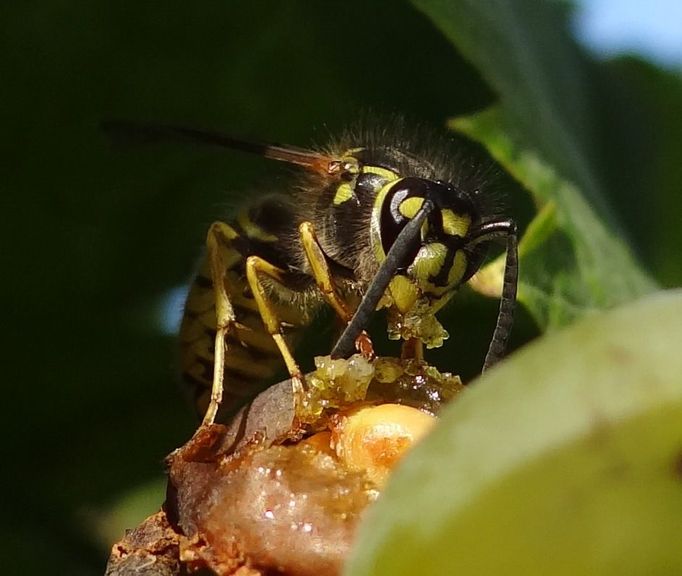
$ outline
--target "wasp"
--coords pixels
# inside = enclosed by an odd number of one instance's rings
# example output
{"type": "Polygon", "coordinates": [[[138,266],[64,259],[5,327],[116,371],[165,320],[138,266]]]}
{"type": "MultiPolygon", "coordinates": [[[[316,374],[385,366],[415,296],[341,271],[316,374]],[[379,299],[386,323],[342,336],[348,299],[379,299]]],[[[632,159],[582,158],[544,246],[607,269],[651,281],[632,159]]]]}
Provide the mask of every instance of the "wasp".
{"type": "Polygon", "coordinates": [[[486,192],[479,165],[463,160],[449,139],[406,128],[403,120],[394,120],[391,128],[351,129],[321,150],[242,141],[217,132],[176,126],[108,123],[109,132],[133,132],[147,140],[191,140],[256,154],[297,167],[290,183],[257,198],[229,222],[217,221],[208,229],[205,254],[189,291],[180,332],[183,377],[195,392],[198,410],[204,414],[203,424],[213,423],[219,411],[233,408],[255,394],[285,363],[298,398],[305,386],[302,372],[292,353],[297,337],[326,302],[345,327],[331,354],[344,358],[357,349],[371,357],[371,342],[363,330],[376,309],[387,308],[389,338],[403,340],[403,355],[423,359],[423,348],[439,347],[449,335],[434,316],[481,267],[491,241],[506,241],[506,261],[498,318],[482,370],[489,368],[503,356],[512,325],[518,274],[517,231],[514,221],[499,213],[486,192]]]}

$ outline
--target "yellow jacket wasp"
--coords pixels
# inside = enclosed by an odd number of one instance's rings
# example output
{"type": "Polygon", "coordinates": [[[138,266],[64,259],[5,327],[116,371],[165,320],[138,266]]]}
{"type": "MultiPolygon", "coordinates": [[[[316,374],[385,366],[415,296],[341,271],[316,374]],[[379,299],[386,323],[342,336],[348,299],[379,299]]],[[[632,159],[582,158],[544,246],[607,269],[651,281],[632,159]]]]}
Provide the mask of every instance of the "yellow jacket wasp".
{"type": "Polygon", "coordinates": [[[215,132],[175,126],[106,122],[107,132],[144,141],[187,140],[239,150],[298,166],[300,170],[287,189],[263,196],[237,215],[231,223],[215,222],[208,231],[206,255],[189,291],[181,331],[183,375],[195,391],[198,409],[204,413],[204,424],[213,423],[220,407],[234,407],[258,391],[260,382],[273,376],[283,358],[299,398],[305,382],[291,351],[297,331],[311,323],[316,310],[326,301],[346,327],[331,353],[335,357],[348,357],[356,347],[371,355],[371,345],[363,332],[371,315],[379,308],[387,308],[389,338],[404,340],[403,354],[422,359],[422,347],[440,347],[448,334],[434,317],[462,284],[471,278],[482,265],[490,241],[506,240],[506,260],[499,314],[482,370],[496,363],[504,353],[512,325],[517,283],[517,235],[515,222],[497,213],[488,201],[476,166],[452,158],[458,156],[447,140],[408,132],[399,120],[392,129],[351,130],[323,151],[243,141],[215,132]]]}

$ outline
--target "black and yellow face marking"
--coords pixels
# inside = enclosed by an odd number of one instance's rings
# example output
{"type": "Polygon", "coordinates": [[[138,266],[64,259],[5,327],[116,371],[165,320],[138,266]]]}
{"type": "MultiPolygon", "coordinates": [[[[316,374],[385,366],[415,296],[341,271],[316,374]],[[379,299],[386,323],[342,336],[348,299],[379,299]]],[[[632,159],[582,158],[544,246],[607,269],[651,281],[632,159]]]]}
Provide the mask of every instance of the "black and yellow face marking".
{"type": "Polygon", "coordinates": [[[210,227],[206,242],[207,252],[189,292],[181,331],[183,372],[196,397],[197,406],[207,425],[257,392],[283,361],[291,375],[296,399],[305,385],[292,351],[298,333],[308,325],[320,304],[327,303],[346,327],[331,355],[348,356],[357,348],[371,356],[371,345],[364,331],[370,316],[379,308],[388,308],[389,337],[405,339],[404,353],[421,359],[422,346],[440,346],[448,335],[434,315],[480,267],[490,240],[506,239],[507,258],[500,312],[484,366],[484,370],[502,357],[512,322],[516,290],[517,265],[515,224],[488,207],[475,174],[440,151],[429,156],[426,149],[409,143],[409,138],[398,130],[391,138],[385,130],[356,132],[346,137],[347,143],[323,152],[273,145],[248,143],[218,133],[179,127],[108,123],[107,131],[146,141],[169,139],[197,141],[257,154],[301,167],[301,178],[289,188],[260,199],[230,222],[216,222],[210,227]]]}
{"type": "Polygon", "coordinates": [[[395,274],[389,281],[382,305],[396,310],[393,324],[400,325],[403,329],[388,328],[391,337],[417,338],[429,347],[440,346],[448,334],[437,321],[425,322],[421,320],[426,314],[432,316],[446,303],[460,285],[479,268],[481,260],[481,251],[467,249],[467,238],[473,222],[481,220],[475,204],[467,193],[445,182],[413,177],[402,177],[395,171],[365,165],[360,172],[379,173],[384,178],[376,181],[374,201],[371,212],[370,241],[374,258],[379,266],[385,261],[386,255],[403,229],[424,207],[426,201],[433,205],[433,209],[423,223],[419,231],[405,246],[395,274]],[[415,318],[418,322],[406,322],[405,317],[415,318]]]}

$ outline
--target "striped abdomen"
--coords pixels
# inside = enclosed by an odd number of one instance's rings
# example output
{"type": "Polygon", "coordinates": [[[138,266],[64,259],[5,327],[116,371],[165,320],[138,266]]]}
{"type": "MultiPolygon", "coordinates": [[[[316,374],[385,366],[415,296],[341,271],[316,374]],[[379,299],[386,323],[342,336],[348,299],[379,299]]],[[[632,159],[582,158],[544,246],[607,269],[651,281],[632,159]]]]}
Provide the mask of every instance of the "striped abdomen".
{"type": "MultiPolygon", "coordinates": [[[[257,255],[285,271],[291,289],[272,282],[266,282],[278,317],[286,327],[287,342],[293,347],[297,329],[310,323],[315,307],[309,296],[310,281],[302,274],[293,272],[300,251],[290,230],[295,228],[292,215],[286,204],[275,198],[269,198],[238,217],[233,224],[219,224],[233,239],[220,235],[220,248],[224,269],[224,284],[237,321],[229,327],[225,340],[225,360],[221,414],[228,414],[270,383],[273,377],[284,369],[284,364],[274,340],[266,330],[246,279],[245,264],[248,256],[257,255]]],[[[215,294],[211,275],[209,258],[205,255],[189,291],[180,332],[181,350],[181,366],[183,378],[189,387],[199,415],[203,416],[209,402],[213,380],[216,325],[215,294]]]]}

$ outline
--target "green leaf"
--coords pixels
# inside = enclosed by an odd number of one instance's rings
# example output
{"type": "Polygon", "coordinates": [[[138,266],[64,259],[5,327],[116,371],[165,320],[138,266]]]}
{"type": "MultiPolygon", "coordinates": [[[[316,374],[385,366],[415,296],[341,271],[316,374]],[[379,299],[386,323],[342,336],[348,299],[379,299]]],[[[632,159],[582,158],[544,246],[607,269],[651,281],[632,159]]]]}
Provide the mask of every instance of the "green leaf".
{"type": "Polygon", "coordinates": [[[498,94],[507,128],[528,147],[542,152],[542,158],[587,191],[595,202],[601,202],[587,158],[591,150],[589,143],[589,101],[584,82],[585,70],[578,52],[568,33],[564,16],[557,2],[539,2],[531,0],[468,2],[461,0],[413,0],[413,4],[425,12],[462,54],[476,66],[484,78],[498,94]]]}
{"type": "Polygon", "coordinates": [[[497,108],[451,122],[451,127],[484,144],[495,158],[530,191],[539,207],[550,201],[557,206],[553,232],[543,228],[547,241],[540,246],[531,238],[526,238],[536,249],[526,249],[521,262],[521,283],[520,296],[542,328],[562,325],[591,310],[610,307],[628,301],[653,289],[655,285],[640,268],[623,238],[603,197],[590,161],[588,94],[582,78],[583,66],[577,50],[566,34],[564,22],[555,4],[525,1],[468,3],[459,1],[415,0],[415,4],[424,11],[463,54],[477,66],[484,77],[499,94],[500,103],[497,108]]]}
{"type": "Polygon", "coordinates": [[[602,156],[601,168],[609,180],[609,189],[613,194],[613,201],[641,253],[642,257],[662,284],[670,287],[682,284],[682,269],[679,265],[679,249],[682,244],[682,229],[679,225],[679,216],[682,212],[682,195],[680,189],[682,173],[682,74],[680,70],[663,70],[637,57],[622,57],[601,65],[594,74],[601,98],[599,114],[603,132],[610,136],[602,156]]]}
{"type": "MultiPolygon", "coordinates": [[[[529,227],[520,244],[520,269],[519,300],[527,306],[540,326],[549,329],[563,325],[595,309],[608,308],[627,301],[652,289],[654,285],[636,264],[624,240],[614,233],[597,215],[576,186],[564,179],[535,152],[518,148],[508,135],[501,110],[495,109],[465,118],[453,120],[450,125],[462,132],[485,143],[495,158],[520,182],[532,193],[538,204],[546,207],[529,227]],[[547,219],[547,210],[553,215],[547,219]]],[[[498,263],[498,278],[503,272],[498,263]]]]}
{"type": "Polygon", "coordinates": [[[471,390],[445,411],[436,430],[407,457],[360,529],[357,548],[346,572],[355,576],[415,574],[613,574],[676,573],[682,570],[682,548],[678,545],[682,526],[682,389],[679,379],[682,363],[678,350],[682,334],[682,291],[658,294],[612,312],[592,316],[562,332],[544,338],[485,375],[471,390]]]}

